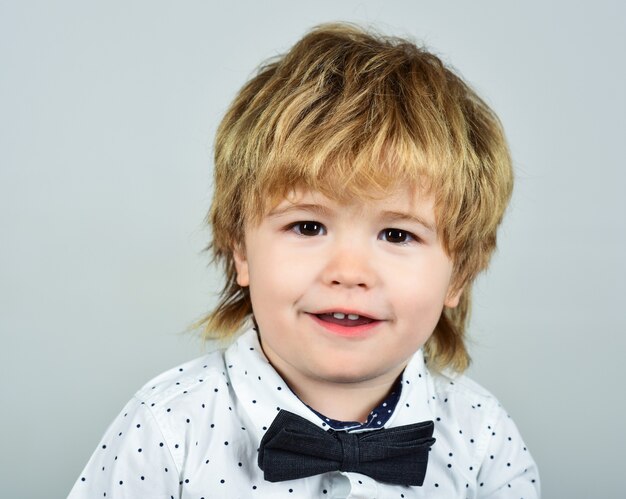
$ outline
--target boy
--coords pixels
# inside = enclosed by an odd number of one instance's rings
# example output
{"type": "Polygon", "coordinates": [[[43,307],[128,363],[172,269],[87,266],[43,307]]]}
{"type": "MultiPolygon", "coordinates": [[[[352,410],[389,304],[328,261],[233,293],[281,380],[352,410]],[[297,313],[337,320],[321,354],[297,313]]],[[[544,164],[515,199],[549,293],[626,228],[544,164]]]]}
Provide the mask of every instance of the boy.
{"type": "Polygon", "coordinates": [[[539,498],[538,471],[515,426],[493,396],[461,374],[470,362],[463,340],[471,285],[495,248],[496,232],[512,190],[511,162],[499,120],[477,95],[436,57],[404,40],[378,37],[349,25],[324,25],[310,32],[282,57],[266,65],[242,88],[220,125],[215,143],[215,194],[209,218],[213,228],[213,255],[225,265],[227,281],[217,308],[205,321],[207,335],[227,337],[247,328],[225,351],[218,351],[160,375],[140,390],[111,425],[69,497],[300,497],[539,498]]]}

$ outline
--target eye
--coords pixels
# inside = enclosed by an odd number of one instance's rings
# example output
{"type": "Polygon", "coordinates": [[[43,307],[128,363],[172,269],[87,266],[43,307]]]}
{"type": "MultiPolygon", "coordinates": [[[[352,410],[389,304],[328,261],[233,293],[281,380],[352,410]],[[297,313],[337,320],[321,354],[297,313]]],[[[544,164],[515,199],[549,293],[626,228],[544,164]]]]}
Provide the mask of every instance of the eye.
{"type": "Polygon", "coordinates": [[[325,227],[321,223],[314,221],[301,221],[290,225],[289,229],[295,232],[296,234],[304,236],[311,236],[324,235],[326,231],[325,227]]]}
{"type": "Polygon", "coordinates": [[[407,244],[413,241],[417,241],[419,239],[411,233],[407,231],[400,229],[391,228],[387,228],[380,232],[379,238],[388,242],[396,244],[407,244]]]}

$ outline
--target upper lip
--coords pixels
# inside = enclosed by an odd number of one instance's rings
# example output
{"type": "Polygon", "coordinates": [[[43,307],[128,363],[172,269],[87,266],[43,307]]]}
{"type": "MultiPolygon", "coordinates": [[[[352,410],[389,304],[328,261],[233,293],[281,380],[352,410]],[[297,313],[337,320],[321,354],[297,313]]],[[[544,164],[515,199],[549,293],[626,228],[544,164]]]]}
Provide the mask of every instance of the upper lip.
{"type": "Polygon", "coordinates": [[[358,310],[344,308],[340,307],[334,308],[327,308],[319,311],[309,312],[314,315],[328,314],[337,313],[335,312],[342,313],[346,315],[352,314],[357,315],[374,320],[383,320],[375,316],[370,313],[366,313],[358,310]]]}

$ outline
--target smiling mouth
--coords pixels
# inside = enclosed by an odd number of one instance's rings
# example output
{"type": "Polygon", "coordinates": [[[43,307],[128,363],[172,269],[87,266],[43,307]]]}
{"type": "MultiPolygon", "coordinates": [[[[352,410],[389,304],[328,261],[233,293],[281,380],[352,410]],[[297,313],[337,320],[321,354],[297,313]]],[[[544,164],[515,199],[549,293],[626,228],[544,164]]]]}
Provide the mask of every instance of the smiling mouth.
{"type": "Polygon", "coordinates": [[[334,313],[325,313],[321,314],[313,314],[320,320],[328,323],[340,325],[346,327],[354,327],[372,323],[377,321],[371,318],[354,314],[334,313]]]}

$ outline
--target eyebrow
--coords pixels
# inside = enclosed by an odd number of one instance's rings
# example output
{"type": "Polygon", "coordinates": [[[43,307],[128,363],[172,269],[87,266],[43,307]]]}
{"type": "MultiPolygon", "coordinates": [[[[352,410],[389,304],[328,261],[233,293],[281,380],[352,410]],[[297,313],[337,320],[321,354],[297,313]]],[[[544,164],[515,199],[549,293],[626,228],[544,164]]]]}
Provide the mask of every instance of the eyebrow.
{"type": "MultiPolygon", "coordinates": [[[[333,210],[325,206],[317,204],[305,203],[300,204],[296,203],[280,208],[275,208],[268,213],[268,217],[273,218],[278,217],[296,211],[306,211],[325,216],[330,216],[333,212],[333,210]]],[[[384,220],[396,222],[397,221],[404,221],[419,224],[429,231],[435,233],[436,229],[435,225],[429,222],[418,215],[399,211],[387,210],[382,212],[381,217],[384,220]]]]}
{"type": "Polygon", "coordinates": [[[405,221],[419,224],[431,232],[436,233],[436,228],[434,224],[429,222],[423,218],[418,215],[404,212],[392,211],[383,211],[383,218],[387,220],[394,221],[405,221]]]}
{"type": "Polygon", "coordinates": [[[320,205],[316,204],[302,203],[303,204],[297,203],[295,204],[291,204],[281,208],[274,208],[268,213],[268,217],[272,218],[280,216],[295,211],[308,211],[313,213],[328,216],[334,212],[330,208],[320,205]]]}

